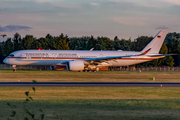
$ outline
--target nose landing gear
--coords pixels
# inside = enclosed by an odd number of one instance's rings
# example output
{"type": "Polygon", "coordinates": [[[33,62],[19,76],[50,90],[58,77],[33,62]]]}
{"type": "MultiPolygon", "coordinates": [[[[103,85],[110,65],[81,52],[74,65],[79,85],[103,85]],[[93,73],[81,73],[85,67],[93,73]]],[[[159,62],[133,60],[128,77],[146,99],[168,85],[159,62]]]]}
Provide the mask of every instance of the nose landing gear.
{"type": "Polygon", "coordinates": [[[13,69],[13,71],[16,71],[16,65],[12,65],[13,69]]]}

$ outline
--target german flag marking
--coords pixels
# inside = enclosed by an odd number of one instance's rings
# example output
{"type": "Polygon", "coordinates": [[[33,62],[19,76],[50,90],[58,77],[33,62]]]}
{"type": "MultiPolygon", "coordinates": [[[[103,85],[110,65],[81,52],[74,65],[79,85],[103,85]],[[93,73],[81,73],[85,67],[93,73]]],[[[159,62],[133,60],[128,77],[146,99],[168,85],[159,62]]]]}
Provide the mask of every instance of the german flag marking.
{"type": "Polygon", "coordinates": [[[161,36],[157,36],[157,38],[161,38],[161,36]]]}

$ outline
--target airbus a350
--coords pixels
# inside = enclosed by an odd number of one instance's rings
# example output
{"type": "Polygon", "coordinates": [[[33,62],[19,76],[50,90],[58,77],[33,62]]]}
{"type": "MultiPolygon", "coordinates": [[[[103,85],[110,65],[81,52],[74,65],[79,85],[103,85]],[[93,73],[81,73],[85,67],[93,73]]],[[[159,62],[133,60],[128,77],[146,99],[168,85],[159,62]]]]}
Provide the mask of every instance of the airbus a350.
{"type": "Polygon", "coordinates": [[[16,65],[41,65],[46,66],[44,65],[53,66],[64,66],[70,71],[81,71],[87,69],[91,69],[98,68],[106,66],[126,66],[136,64],[153,60],[165,57],[166,56],[173,55],[171,54],[159,54],[159,51],[161,47],[168,32],[168,30],[161,30],[150,42],[143,50],[139,52],[131,51],[106,51],[86,50],[22,50],[16,51],[12,53],[7,57],[5,58],[3,62],[7,64],[16,65]]]}

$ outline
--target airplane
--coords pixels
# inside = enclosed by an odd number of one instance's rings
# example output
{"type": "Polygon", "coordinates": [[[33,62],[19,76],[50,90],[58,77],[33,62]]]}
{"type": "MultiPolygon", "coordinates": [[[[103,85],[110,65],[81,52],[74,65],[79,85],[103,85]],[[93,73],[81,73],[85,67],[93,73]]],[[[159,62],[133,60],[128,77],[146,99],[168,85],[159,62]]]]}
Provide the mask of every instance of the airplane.
{"type": "Polygon", "coordinates": [[[159,51],[161,47],[168,32],[168,30],[161,30],[150,42],[143,50],[139,52],[131,51],[106,51],[86,50],[22,50],[16,51],[12,53],[7,57],[5,58],[3,62],[7,64],[10,64],[14,66],[17,65],[40,65],[44,66],[47,65],[53,67],[51,68],[58,66],[62,67],[66,67],[67,70],[72,71],[81,71],[89,69],[92,70],[94,69],[97,70],[102,67],[107,66],[127,66],[140,63],[149,61],[161,58],[172,55],[174,54],[159,54],[159,51]]]}
{"type": "Polygon", "coordinates": [[[0,35],[0,36],[4,37],[3,38],[7,36],[6,34],[2,34],[4,35],[0,35]]]}

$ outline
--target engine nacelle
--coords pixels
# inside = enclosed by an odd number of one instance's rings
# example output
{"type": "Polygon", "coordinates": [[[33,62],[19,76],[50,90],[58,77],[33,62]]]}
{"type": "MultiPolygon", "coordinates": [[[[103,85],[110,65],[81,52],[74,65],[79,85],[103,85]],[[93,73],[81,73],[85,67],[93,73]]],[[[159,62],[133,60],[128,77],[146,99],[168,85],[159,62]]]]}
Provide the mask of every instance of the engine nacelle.
{"type": "Polygon", "coordinates": [[[72,71],[80,71],[84,70],[84,62],[82,61],[77,60],[73,61],[69,61],[68,63],[68,67],[67,70],[72,71]]]}
{"type": "Polygon", "coordinates": [[[50,69],[53,70],[57,70],[61,71],[62,70],[66,70],[66,66],[60,66],[56,65],[58,66],[50,66],[50,69]]]}

